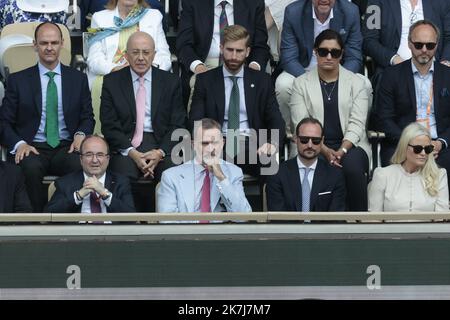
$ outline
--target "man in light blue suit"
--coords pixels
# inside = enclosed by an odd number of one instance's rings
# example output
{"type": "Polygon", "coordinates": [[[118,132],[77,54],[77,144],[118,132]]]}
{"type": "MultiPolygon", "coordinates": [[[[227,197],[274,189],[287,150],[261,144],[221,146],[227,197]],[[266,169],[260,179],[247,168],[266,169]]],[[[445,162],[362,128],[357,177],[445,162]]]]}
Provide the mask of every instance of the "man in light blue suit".
{"type": "MultiPolygon", "coordinates": [[[[321,31],[328,29],[332,29],[340,34],[345,46],[342,63],[345,68],[355,73],[360,71],[362,67],[362,35],[360,29],[360,18],[358,6],[346,0],[300,0],[292,3],[286,7],[281,37],[280,56],[280,61],[283,71],[277,79],[275,89],[280,109],[286,124],[290,123],[289,101],[294,79],[308,71],[316,66],[317,60],[313,53],[314,40],[321,31]]],[[[287,124],[286,130],[288,134],[291,130],[287,124]]]]}
{"type": "Polygon", "coordinates": [[[224,144],[220,123],[211,119],[205,118],[197,122],[202,124],[194,129],[194,146],[195,156],[193,160],[172,168],[165,170],[162,175],[158,196],[158,212],[221,212],[225,211],[240,212],[251,212],[251,208],[245,196],[242,182],[243,178],[242,170],[238,166],[220,159],[224,144]]]}

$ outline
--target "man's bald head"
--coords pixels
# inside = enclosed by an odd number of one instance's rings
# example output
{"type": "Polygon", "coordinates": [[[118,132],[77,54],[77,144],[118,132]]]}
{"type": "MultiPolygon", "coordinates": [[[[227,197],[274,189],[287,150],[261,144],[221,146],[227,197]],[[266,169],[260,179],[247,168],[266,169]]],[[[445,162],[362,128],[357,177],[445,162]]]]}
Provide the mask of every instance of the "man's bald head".
{"type": "Polygon", "coordinates": [[[155,54],[155,44],[153,38],[147,33],[138,31],[132,34],[129,38],[127,42],[127,51],[125,56],[131,67],[133,71],[137,73],[139,76],[143,76],[150,68],[153,62],[155,54]]]}

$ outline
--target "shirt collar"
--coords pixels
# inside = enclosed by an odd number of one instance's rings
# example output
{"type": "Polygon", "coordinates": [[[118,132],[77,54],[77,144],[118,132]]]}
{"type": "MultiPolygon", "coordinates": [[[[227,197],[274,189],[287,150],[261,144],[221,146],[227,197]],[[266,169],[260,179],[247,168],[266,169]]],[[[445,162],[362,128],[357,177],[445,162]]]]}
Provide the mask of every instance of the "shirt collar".
{"type": "MultiPolygon", "coordinates": [[[[151,82],[152,76],[152,67],[150,67],[150,68],[146,73],[144,76],[145,80],[151,82]]],[[[130,70],[132,78],[133,83],[139,79],[140,77],[137,73],[133,71],[131,67],[130,66],[130,70]]]]}
{"type": "Polygon", "coordinates": [[[231,74],[226,68],[224,64],[223,66],[223,70],[224,78],[230,77],[232,76],[240,78],[243,78],[244,76],[244,66],[241,67],[240,71],[236,74],[231,74]]]}
{"type": "MultiPolygon", "coordinates": [[[[417,68],[413,62],[411,58],[411,63],[413,74],[417,74],[421,75],[420,74],[417,68]]],[[[429,69],[427,74],[430,74],[434,73],[434,56],[433,58],[433,62],[430,67],[430,69],[429,69]]]]}
{"type": "MultiPolygon", "coordinates": [[[[299,156],[295,157],[297,158],[297,162],[298,166],[299,169],[306,168],[306,167],[301,161],[299,156]]],[[[317,158],[314,163],[310,166],[309,165],[309,169],[315,170],[318,162],[317,158]]]]}
{"type": "Polygon", "coordinates": [[[61,75],[61,64],[59,61],[56,67],[52,70],[50,70],[44,66],[44,65],[39,62],[38,61],[38,66],[40,75],[42,75],[46,74],[46,73],[51,71],[57,73],[55,74],[61,75]]]}
{"type": "MultiPolygon", "coordinates": [[[[102,183],[103,186],[105,186],[105,184],[106,172],[98,179],[100,183],[102,183]]],[[[88,177],[84,171],[83,172],[84,180],[86,180],[90,177],[89,176],[88,177]]]]}
{"type": "MultiPolygon", "coordinates": [[[[215,7],[219,6],[222,1],[223,0],[214,0],[214,7],[215,7]]],[[[233,6],[233,0],[226,0],[228,3],[229,4],[232,6],[233,6]]]]}
{"type": "Polygon", "coordinates": [[[326,21],[323,23],[319,21],[315,13],[314,6],[312,3],[312,16],[313,20],[318,21],[316,22],[322,25],[325,25],[329,23],[330,21],[334,16],[333,14],[334,8],[331,8],[330,14],[329,15],[326,21]]]}

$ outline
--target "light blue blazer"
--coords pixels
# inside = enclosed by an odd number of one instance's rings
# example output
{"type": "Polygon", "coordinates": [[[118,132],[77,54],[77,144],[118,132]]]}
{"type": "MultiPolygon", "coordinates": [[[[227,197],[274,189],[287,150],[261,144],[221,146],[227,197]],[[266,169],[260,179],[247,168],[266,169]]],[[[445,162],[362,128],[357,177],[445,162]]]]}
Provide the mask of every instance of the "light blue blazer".
{"type": "MultiPolygon", "coordinates": [[[[195,212],[195,196],[197,191],[201,189],[201,186],[195,187],[194,164],[190,161],[184,164],[170,168],[164,171],[162,175],[160,186],[157,193],[158,200],[157,209],[158,212],[195,212]]],[[[231,163],[225,161],[221,161],[221,167],[226,179],[219,183],[216,177],[211,180],[211,194],[210,199],[213,212],[251,212],[252,210],[245,196],[242,182],[243,178],[243,174],[241,168],[231,163]]]]}

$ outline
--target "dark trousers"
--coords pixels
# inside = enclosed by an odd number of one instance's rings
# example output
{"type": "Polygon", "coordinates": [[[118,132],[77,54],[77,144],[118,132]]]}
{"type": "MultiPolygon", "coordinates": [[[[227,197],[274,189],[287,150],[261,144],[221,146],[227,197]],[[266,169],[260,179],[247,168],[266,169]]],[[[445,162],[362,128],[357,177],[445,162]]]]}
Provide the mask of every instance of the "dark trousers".
{"type": "MultiPolygon", "coordinates": [[[[382,168],[391,164],[390,160],[394,153],[397,146],[391,143],[385,142],[381,143],[381,147],[380,154],[382,168]]],[[[448,181],[450,181],[450,150],[449,148],[443,149],[439,152],[438,156],[435,160],[439,167],[446,168],[448,181]]]]}
{"type": "Polygon", "coordinates": [[[263,159],[257,155],[257,150],[259,146],[257,142],[253,140],[246,136],[241,137],[241,142],[239,150],[239,154],[231,158],[226,154],[226,145],[227,141],[225,138],[225,143],[223,151],[223,155],[224,159],[238,166],[242,169],[243,173],[259,179],[260,183],[264,184],[267,173],[273,172],[274,175],[278,170],[278,164],[275,159],[275,155],[269,158],[263,159]],[[270,166],[274,170],[268,170],[270,166]],[[251,156],[254,158],[250,161],[251,156]],[[251,146],[252,143],[256,144],[251,146]]]}
{"type": "MultiPolygon", "coordinates": [[[[368,202],[367,189],[369,166],[369,160],[365,151],[359,147],[352,147],[347,154],[342,157],[341,164],[345,179],[347,195],[346,198],[346,203],[347,211],[359,211],[363,212],[368,210],[368,202]]],[[[340,143],[339,146],[327,146],[335,150],[336,150],[340,147],[340,143]]]]}
{"type": "MultiPolygon", "coordinates": [[[[110,164],[111,171],[124,175],[130,178],[131,182],[132,190],[134,197],[136,208],[138,212],[145,212],[154,211],[154,199],[153,194],[156,183],[160,181],[161,177],[163,171],[175,165],[171,161],[170,153],[166,155],[163,161],[160,162],[155,169],[155,176],[153,180],[151,177],[146,178],[153,181],[153,188],[149,188],[149,184],[139,184],[135,182],[144,176],[143,174],[136,164],[133,159],[128,156],[124,156],[118,152],[117,154],[113,155],[110,164]]],[[[140,152],[144,153],[154,149],[158,149],[159,145],[154,137],[153,133],[144,133],[141,145],[136,149],[140,152]]]]}
{"type": "MultiPolygon", "coordinates": [[[[78,153],[67,153],[72,142],[70,141],[61,141],[60,145],[54,149],[46,143],[32,143],[31,145],[35,147],[40,155],[36,155],[30,152],[29,156],[24,158],[19,164],[25,177],[26,188],[33,208],[33,212],[39,213],[42,212],[45,205],[47,203],[48,197],[45,186],[42,183],[43,177],[47,175],[52,175],[61,176],[81,169],[80,158],[78,153]]],[[[8,157],[9,161],[14,163],[14,155],[9,154],[8,157]]]]}

